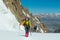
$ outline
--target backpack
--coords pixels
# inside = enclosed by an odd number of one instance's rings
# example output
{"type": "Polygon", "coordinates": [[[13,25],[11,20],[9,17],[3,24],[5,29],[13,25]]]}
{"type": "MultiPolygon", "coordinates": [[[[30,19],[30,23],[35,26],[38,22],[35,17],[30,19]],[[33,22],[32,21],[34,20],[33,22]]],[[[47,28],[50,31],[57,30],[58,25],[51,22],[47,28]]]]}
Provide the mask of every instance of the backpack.
{"type": "Polygon", "coordinates": [[[26,19],[25,24],[26,26],[30,26],[28,19],[27,21],[26,19]]]}

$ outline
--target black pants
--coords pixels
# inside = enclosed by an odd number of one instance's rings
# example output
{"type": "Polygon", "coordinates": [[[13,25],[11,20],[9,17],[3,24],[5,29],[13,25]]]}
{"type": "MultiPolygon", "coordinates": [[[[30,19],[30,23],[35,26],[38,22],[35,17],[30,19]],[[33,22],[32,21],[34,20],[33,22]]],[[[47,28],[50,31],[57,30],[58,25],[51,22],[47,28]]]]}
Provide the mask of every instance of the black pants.
{"type": "Polygon", "coordinates": [[[25,32],[29,32],[30,28],[30,26],[25,26],[25,32]]]}

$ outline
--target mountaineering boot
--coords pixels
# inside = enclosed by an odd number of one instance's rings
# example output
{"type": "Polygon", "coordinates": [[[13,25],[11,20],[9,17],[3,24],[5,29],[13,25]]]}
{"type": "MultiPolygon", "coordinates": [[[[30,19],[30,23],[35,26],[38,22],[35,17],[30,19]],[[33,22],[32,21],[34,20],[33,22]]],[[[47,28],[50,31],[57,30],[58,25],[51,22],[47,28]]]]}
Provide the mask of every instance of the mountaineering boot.
{"type": "Polygon", "coordinates": [[[26,32],[25,37],[28,37],[29,36],[29,32],[26,32]]]}

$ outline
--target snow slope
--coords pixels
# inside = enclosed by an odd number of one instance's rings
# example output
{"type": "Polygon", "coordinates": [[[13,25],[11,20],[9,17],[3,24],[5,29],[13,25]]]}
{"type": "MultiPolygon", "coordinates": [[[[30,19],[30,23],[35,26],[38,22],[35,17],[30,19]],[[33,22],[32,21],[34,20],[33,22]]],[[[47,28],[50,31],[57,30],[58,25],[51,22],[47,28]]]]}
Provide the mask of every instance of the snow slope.
{"type": "Polygon", "coordinates": [[[0,40],[60,40],[60,33],[55,33],[57,34],[51,33],[32,33],[31,36],[30,35],[27,39],[23,34],[23,32],[19,33],[19,34],[16,32],[3,31],[0,31],[0,40]],[[21,33],[22,33],[22,34],[21,35],[21,33]]]}
{"type": "Polygon", "coordinates": [[[0,0],[0,40],[60,40],[60,33],[55,33],[57,34],[51,33],[31,33],[31,34],[27,39],[24,35],[25,32],[22,30],[19,31],[19,24],[15,17],[8,8],[7,9],[3,2],[4,1],[0,0]],[[20,32],[15,32],[18,31],[20,32]]]}
{"type": "Polygon", "coordinates": [[[4,30],[13,31],[17,31],[19,26],[19,24],[15,17],[11,12],[5,5],[2,0],[0,0],[0,30],[4,30]]]}

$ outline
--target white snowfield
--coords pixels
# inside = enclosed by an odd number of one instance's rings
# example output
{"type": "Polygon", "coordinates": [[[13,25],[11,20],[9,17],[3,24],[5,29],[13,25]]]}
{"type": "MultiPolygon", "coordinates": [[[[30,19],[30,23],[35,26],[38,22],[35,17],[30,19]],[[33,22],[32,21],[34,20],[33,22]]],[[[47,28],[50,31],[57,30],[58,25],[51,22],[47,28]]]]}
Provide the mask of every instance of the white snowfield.
{"type": "Polygon", "coordinates": [[[3,0],[0,0],[0,40],[60,40],[60,33],[55,33],[57,34],[51,33],[30,33],[29,37],[26,38],[24,35],[25,34],[24,27],[22,29],[22,25],[19,30],[19,26],[21,26],[19,24],[15,17],[12,13],[5,5],[3,2],[3,0]]]}
{"type": "Polygon", "coordinates": [[[60,40],[60,34],[59,33],[53,34],[55,33],[30,33],[32,34],[28,37],[25,37],[23,33],[24,32],[19,33],[15,32],[4,31],[0,31],[0,40],[60,40]]]}
{"type": "Polygon", "coordinates": [[[19,26],[19,24],[15,17],[11,12],[5,5],[2,0],[0,0],[0,29],[3,30],[16,31],[17,31],[17,30],[19,26]]]}

